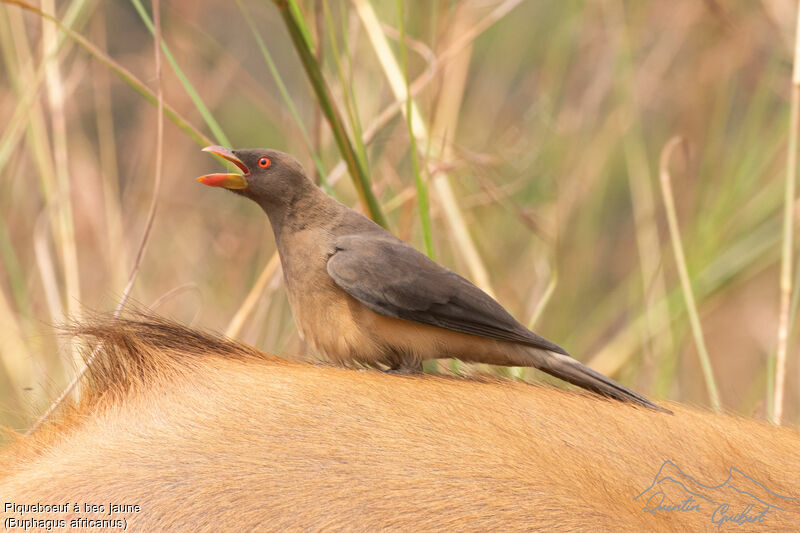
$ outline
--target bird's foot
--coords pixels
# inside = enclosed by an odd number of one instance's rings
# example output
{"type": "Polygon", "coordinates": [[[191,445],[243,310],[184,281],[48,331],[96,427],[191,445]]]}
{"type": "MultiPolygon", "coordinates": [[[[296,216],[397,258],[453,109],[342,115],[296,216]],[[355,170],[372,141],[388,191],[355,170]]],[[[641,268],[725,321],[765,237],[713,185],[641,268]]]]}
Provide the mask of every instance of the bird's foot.
{"type": "Polygon", "coordinates": [[[399,375],[410,375],[422,373],[423,368],[421,362],[413,362],[409,363],[401,363],[392,367],[385,371],[385,373],[399,375]]]}

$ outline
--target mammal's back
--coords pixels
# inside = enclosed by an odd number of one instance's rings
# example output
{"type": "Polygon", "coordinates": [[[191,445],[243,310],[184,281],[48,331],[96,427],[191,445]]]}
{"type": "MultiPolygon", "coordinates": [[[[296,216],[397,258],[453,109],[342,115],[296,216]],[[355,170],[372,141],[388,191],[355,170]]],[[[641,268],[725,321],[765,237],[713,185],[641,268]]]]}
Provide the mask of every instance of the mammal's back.
{"type": "MultiPolygon", "coordinates": [[[[140,512],[121,513],[134,530],[190,529],[195,531],[307,529],[504,530],[594,530],[635,531],[716,529],[711,510],[645,513],[645,498],[633,499],[651,485],[662,464],[672,475],[681,471],[706,486],[723,484],[732,466],[764,486],[760,499],[772,498],[782,504],[745,529],[797,530],[800,503],[779,496],[798,497],[800,435],[789,429],[672,406],[673,416],[589,395],[511,382],[482,382],[426,376],[396,376],[287,362],[157,320],[145,326],[134,322],[103,325],[93,331],[117,349],[101,354],[87,404],[0,455],[0,500],[20,504],[62,502],[140,505],[140,512]]],[[[735,491],[718,489],[715,498],[735,509],[748,499],[735,491]]],[[[50,518],[104,518],[99,515],[55,513],[50,518]]],[[[6,509],[3,517],[44,519],[46,514],[16,515],[6,509]]]]}

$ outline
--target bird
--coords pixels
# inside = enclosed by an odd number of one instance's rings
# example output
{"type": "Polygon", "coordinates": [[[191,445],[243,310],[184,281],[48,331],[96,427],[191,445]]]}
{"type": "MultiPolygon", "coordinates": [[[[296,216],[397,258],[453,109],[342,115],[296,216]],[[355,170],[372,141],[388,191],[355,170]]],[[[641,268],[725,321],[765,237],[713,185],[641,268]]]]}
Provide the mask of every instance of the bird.
{"type": "Polygon", "coordinates": [[[577,386],[614,399],[668,412],[648,399],[574,359],[562,347],[534,333],[520,323],[493,298],[465,278],[443,266],[376,223],[328,195],[308,178],[301,165],[293,156],[273,149],[234,149],[212,145],[202,149],[233,163],[242,173],[213,173],[196,178],[206,186],[225,188],[257,203],[268,216],[279,254],[288,298],[300,337],[332,363],[344,366],[365,365],[404,375],[421,372],[424,359],[454,358],[467,362],[520,367],[533,367],[577,386]]]}

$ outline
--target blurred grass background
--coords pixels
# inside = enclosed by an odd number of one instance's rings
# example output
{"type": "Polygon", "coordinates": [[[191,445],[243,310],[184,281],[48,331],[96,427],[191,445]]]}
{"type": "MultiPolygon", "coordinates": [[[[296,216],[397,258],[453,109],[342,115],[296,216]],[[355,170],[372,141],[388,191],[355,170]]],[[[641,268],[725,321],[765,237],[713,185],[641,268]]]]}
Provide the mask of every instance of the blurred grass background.
{"type": "MultiPolygon", "coordinates": [[[[669,168],[687,265],[723,409],[749,416],[767,418],[776,344],[783,193],[785,185],[795,8],[792,0],[720,1],[673,0],[633,1],[492,0],[379,2],[364,0],[302,0],[294,14],[305,26],[307,39],[391,230],[493,294],[519,319],[597,369],[649,395],[708,407],[709,401],[672,251],[658,178],[660,152],[674,135],[684,136],[687,149],[674,152],[669,168]],[[414,91],[413,106],[403,102],[406,84],[414,91]],[[416,160],[412,156],[409,131],[414,131],[416,160]]],[[[41,6],[112,59],[102,62],[37,14],[0,3],[0,349],[0,424],[24,430],[75,375],[74,350],[51,326],[91,310],[113,310],[122,294],[145,226],[155,170],[156,107],[114,71],[125,68],[156,93],[149,3],[42,0],[41,6]]],[[[362,209],[278,7],[269,1],[213,2],[177,0],[162,3],[164,102],[210,141],[235,147],[272,147],[294,154],[318,180],[322,177],[339,200],[362,209]]],[[[199,185],[193,177],[219,169],[219,164],[199,150],[205,142],[166,119],[163,180],[158,193],[158,212],[131,298],[181,321],[228,333],[262,349],[288,357],[303,353],[273,257],[276,249],[265,217],[255,204],[199,185]]],[[[800,417],[796,334],[790,338],[784,421],[795,425],[800,417]]],[[[442,362],[428,371],[469,371],[462,365],[442,362]]],[[[531,371],[509,372],[533,380],[531,371]]]]}

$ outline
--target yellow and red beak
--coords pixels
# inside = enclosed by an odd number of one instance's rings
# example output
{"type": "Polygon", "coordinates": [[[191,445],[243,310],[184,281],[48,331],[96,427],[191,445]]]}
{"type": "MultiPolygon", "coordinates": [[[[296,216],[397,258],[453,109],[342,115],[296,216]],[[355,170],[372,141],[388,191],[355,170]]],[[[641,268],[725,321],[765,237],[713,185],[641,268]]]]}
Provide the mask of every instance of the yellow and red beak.
{"type": "Polygon", "coordinates": [[[213,187],[221,187],[229,189],[246,189],[248,185],[246,177],[250,172],[247,166],[234,154],[232,150],[222,146],[209,146],[202,149],[202,151],[209,152],[218,156],[232,163],[241,170],[244,174],[228,173],[218,173],[201,176],[196,179],[201,183],[213,187]]]}

